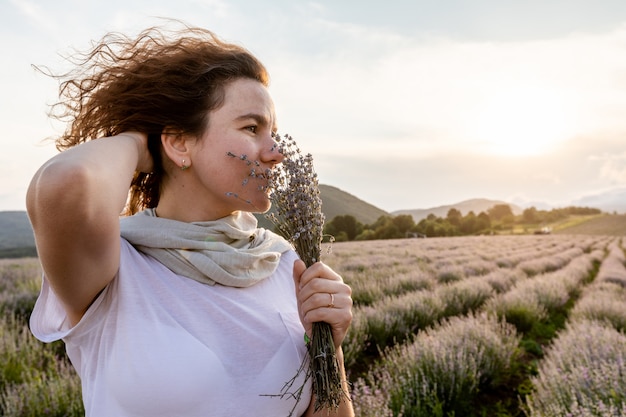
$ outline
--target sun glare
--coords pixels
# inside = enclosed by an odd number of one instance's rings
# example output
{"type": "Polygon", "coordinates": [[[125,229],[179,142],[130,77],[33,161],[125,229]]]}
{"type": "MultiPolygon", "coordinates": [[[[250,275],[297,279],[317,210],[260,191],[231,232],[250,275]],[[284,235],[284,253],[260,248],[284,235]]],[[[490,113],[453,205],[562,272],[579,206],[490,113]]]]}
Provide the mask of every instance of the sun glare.
{"type": "Polygon", "coordinates": [[[472,142],[477,144],[480,151],[499,155],[514,156],[526,156],[540,154],[551,149],[566,138],[571,130],[572,120],[568,120],[565,99],[554,92],[546,89],[529,87],[516,87],[499,91],[486,96],[485,101],[475,109],[469,122],[469,132],[472,142]]]}

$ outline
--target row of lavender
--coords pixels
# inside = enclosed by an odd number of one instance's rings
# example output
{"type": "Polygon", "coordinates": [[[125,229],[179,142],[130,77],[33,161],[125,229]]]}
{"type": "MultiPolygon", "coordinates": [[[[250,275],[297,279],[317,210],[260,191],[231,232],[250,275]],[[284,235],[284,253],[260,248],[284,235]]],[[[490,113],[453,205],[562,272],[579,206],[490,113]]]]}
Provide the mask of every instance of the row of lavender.
{"type": "Polygon", "coordinates": [[[334,244],[331,255],[323,259],[336,268],[353,287],[355,304],[353,327],[344,345],[344,350],[348,366],[362,362],[365,355],[402,341],[411,335],[434,324],[443,318],[466,314],[481,309],[484,305],[522,327],[544,317],[546,313],[562,306],[579,287],[579,282],[588,277],[594,263],[603,257],[608,237],[585,237],[578,239],[556,236],[538,238],[533,236],[511,236],[417,240],[363,242],[359,244],[334,244]],[[549,279],[551,274],[570,276],[572,281],[566,284],[561,280],[549,279]]]}
{"type": "Polygon", "coordinates": [[[66,359],[62,342],[51,344],[44,344],[36,340],[30,333],[27,322],[40,286],[41,269],[36,258],[15,259],[0,259],[0,415],[10,417],[75,417],[84,416],[79,378],[66,359]]]}
{"type": "Polygon", "coordinates": [[[352,391],[358,416],[384,416],[388,415],[425,416],[468,415],[479,391],[489,390],[496,392],[511,383],[510,377],[524,352],[519,348],[522,335],[536,323],[560,312],[575,301],[568,324],[547,354],[520,406],[530,416],[606,416],[610,410],[620,410],[626,398],[626,381],[623,357],[626,348],[612,339],[622,337],[626,316],[622,288],[626,285],[623,252],[619,239],[607,237],[528,236],[524,237],[495,237],[362,243],[359,247],[335,245],[325,260],[336,267],[353,286],[356,304],[354,326],[344,347],[348,364],[360,372],[352,391]],[[611,334],[611,352],[599,352],[590,345],[589,358],[579,355],[568,355],[560,350],[584,344],[570,340],[581,332],[579,326],[587,326],[586,334],[611,334]],[[614,377],[609,378],[611,389],[597,381],[608,376],[590,360],[598,360],[614,370],[614,377]],[[364,370],[362,366],[376,351],[385,351],[375,364],[364,370]],[[567,365],[572,372],[564,372],[563,363],[553,364],[570,357],[588,362],[567,365]],[[575,376],[580,370],[587,380],[577,380],[575,376]],[[596,278],[595,271],[600,261],[602,265],[596,278]],[[590,386],[587,395],[581,386],[590,386]],[[606,393],[602,397],[590,393],[606,393]]]}
{"type": "Polygon", "coordinates": [[[608,247],[608,255],[604,260],[593,283],[584,289],[582,296],[572,310],[567,328],[558,337],[540,365],[538,376],[533,379],[534,392],[526,399],[530,416],[567,416],[576,417],[599,416],[626,416],[626,410],[626,327],[626,261],[623,250],[615,239],[608,247]]]}

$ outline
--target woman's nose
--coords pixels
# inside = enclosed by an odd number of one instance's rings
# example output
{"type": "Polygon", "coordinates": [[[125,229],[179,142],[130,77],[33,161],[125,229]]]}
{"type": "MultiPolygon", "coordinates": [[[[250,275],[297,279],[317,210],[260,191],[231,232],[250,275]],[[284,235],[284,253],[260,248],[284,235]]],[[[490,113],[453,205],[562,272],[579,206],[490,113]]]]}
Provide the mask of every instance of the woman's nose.
{"type": "Polygon", "coordinates": [[[284,157],[283,153],[282,153],[279,141],[279,135],[272,134],[269,141],[267,141],[267,147],[265,151],[261,155],[263,159],[267,162],[271,162],[275,164],[281,163],[283,161],[284,157]]]}

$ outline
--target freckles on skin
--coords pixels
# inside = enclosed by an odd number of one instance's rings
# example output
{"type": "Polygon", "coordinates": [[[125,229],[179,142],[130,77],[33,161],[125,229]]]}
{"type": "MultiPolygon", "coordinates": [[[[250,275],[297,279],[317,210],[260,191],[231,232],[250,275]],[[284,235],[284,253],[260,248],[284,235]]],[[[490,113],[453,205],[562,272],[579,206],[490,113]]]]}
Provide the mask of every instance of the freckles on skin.
{"type": "MultiPolygon", "coordinates": [[[[261,163],[257,160],[251,161],[246,154],[242,154],[238,156],[233,152],[227,151],[227,156],[235,160],[240,160],[243,164],[243,166],[247,167],[247,171],[244,167],[242,174],[243,178],[242,185],[244,186],[248,184],[250,178],[255,179],[265,179],[266,177],[262,172],[261,163]]],[[[240,169],[238,165],[236,169],[240,169]]],[[[267,187],[263,187],[264,190],[267,187]]]]}
{"type": "Polygon", "coordinates": [[[269,169],[263,169],[259,161],[252,161],[244,154],[238,155],[228,150],[226,156],[232,160],[234,165],[233,172],[239,172],[241,180],[234,189],[239,191],[232,191],[225,193],[229,196],[240,200],[250,206],[246,208],[250,211],[263,213],[269,210],[271,206],[271,202],[269,197],[270,191],[268,186],[267,173],[269,169]],[[246,198],[250,193],[257,193],[260,195],[254,202],[250,199],[246,198]]]}
{"type": "Polygon", "coordinates": [[[252,211],[266,211],[270,208],[267,172],[278,160],[273,133],[275,126],[274,106],[266,87],[255,81],[242,79],[228,84],[224,106],[216,111],[212,116],[219,118],[223,123],[214,124],[216,141],[226,150],[225,155],[231,162],[223,170],[229,170],[232,174],[229,182],[227,194],[251,206],[243,208],[252,211]]]}

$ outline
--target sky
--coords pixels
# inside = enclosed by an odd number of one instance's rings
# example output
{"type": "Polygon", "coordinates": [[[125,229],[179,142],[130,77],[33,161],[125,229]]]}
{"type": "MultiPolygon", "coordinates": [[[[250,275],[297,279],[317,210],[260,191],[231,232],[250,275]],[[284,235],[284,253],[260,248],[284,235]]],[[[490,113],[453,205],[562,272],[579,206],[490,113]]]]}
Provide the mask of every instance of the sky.
{"type": "Polygon", "coordinates": [[[360,0],[274,1],[240,0],[110,0],[106,2],[91,0],[0,0],[0,125],[0,210],[25,210],[25,191],[36,169],[57,152],[49,139],[62,132],[63,126],[47,117],[49,107],[57,98],[58,82],[34,70],[34,64],[59,72],[69,67],[63,57],[89,48],[90,42],[113,30],[132,35],[149,26],[164,24],[162,18],[173,18],[214,31],[220,38],[245,46],[267,66],[271,77],[270,91],[276,105],[280,132],[292,134],[302,151],[312,153],[321,183],[335,186],[386,211],[428,208],[479,197],[525,205],[563,207],[584,197],[626,189],[626,2],[622,0],[393,0],[370,2],[360,0]]]}

